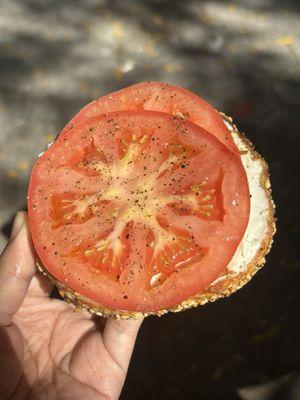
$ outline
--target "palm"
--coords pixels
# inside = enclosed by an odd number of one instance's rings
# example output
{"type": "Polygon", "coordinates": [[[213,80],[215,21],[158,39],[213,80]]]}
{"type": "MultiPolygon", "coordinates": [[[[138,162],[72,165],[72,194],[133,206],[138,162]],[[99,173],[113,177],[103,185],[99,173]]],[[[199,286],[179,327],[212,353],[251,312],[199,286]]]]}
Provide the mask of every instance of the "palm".
{"type": "Polygon", "coordinates": [[[39,276],[34,276],[31,282],[22,305],[14,315],[11,324],[6,324],[0,340],[0,378],[5,384],[0,393],[8,394],[6,399],[13,393],[12,399],[56,399],[60,400],[75,399],[117,399],[122,389],[139,323],[135,321],[118,321],[108,320],[104,329],[104,319],[96,320],[85,313],[75,312],[69,305],[62,301],[49,298],[50,285],[39,276]],[[2,368],[1,364],[10,366],[2,368]]]}
{"type": "Polygon", "coordinates": [[[117,398],[125,377],[125,372],[117,363],[108,352],[99,333],[99,326],[93,321],[81,313],[76,313],[66,304],[58,300],[29,296],[15,318],[16,324],[20,331],[25,344],[24,363],[24,379],[31,390],[31,397],[41,399],[46,392],[55,394],[57,399],[67,399],[82,398],[84,393],[84,398],[99,399],[101,395],[117,398]],[[109,376],[106,371],[110,371],[109,376]]]}

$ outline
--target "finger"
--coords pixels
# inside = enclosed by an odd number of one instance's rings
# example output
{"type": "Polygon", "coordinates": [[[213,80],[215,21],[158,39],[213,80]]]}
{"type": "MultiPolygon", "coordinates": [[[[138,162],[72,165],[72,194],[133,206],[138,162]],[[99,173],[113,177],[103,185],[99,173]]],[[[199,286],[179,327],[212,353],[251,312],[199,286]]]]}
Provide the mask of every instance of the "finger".
{"type": "Polygon", "coordinates": [[[0,325],[6,326],[11,324],[13,316],[17,312],[23,301],[27,292],[30,283],[36,271],[27,225],[27,214],[24,212],[19,212],[15,218],[10,241],[4,251],[0,258],[0,325]]]}
{"type": "Polygon", "coordinates": [[[136,338],[143,319],[142,318],[137,320],[120,320],[108,319],[105,326],[103,334],[103,342],[106,348],[110,354],[118,364],[122,367],[126,372],[130,361],[136,338]]]}
{"type": "MultiPolygon", "coordinates": [[[[34,277],[32,279],[29,286],[28,293],[29,296],[49,296],[52,290],[54,285],[47,279],[37,272],[34,277]]],[[[14,223],[12,229],[11,234],[11,238],[12,240],[15,236],[18,230],[18,218],[19,212],[16,217],[16,223],[14,223]]],[[[21,212],[21,216],[26,213],[21,212]]]]}
{"type": "Polygon", "coordinates": [[[33,278],[29,286],[28,292],[28,296],[48,297],[53,289],[54,285],[46,278],[39,273],[37,273],[33,278]]]}
{"type": "MultiPolygon", "coordinates": [[[[31,297],[37,296],[40,297],[48,297],[52,291],[54,287],[53,283],[38,271],[37,271],[30,284],[28,291],[28,296],[31,297]]],[[[39,261],[40,266],[41,265],[41,261],[39,261]]],[[[36,263],[36,258],[35,261],[36,263]]]]}

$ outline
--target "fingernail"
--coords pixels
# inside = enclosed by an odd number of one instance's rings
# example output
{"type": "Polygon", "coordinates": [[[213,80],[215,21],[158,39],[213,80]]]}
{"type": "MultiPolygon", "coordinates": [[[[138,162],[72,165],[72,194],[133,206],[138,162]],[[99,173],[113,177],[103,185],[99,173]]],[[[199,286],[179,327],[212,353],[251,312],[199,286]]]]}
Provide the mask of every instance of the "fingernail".
{"type": "Polygon", "coordinates": [[[22,212],[18,212],[14,220],[11,232],[11,239],[13,239],[18,233],[21,229],[24,223],[24,213],[22,212]]]}

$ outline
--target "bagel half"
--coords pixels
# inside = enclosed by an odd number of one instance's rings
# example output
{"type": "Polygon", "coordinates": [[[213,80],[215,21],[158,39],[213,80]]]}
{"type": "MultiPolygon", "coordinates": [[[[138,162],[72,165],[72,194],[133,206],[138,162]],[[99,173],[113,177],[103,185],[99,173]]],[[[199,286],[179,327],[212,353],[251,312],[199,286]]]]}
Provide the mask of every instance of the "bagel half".
{"type": "Polygon", "coordinates": [[[118,319],[136,319],[152,315],[160,316],[168,312],[178,312],[228,296],[244,286],[265,263],[265,258],[271,247],[276,230],[274,213],[275,207],[272,197],[267,163],[254,148],[252,144],[237,128],[233,123],[231,118],[221,114],[241,154],[241,159],[247,175],[250,192],[250,214],[248,226],[242,239],[231,261],[228,265],[225,273],[215,281],[203,292],[188,298],[172,308],[160,310],[155,312],[139,312],[111,309],[102,306],[77,293],[53,277],[44,267],[38,258],[36,262],[38,270],[51,281],[58,289],[64,300],[74,305],[75,309],[83,310],[96,315],[118,319]]]}

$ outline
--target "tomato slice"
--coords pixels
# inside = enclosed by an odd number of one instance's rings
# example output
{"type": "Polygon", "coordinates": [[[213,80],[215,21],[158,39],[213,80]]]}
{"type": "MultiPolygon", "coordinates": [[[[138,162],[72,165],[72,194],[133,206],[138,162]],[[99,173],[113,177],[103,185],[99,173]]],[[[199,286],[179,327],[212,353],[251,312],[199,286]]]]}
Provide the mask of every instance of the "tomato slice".
{"type": "Polygon", "coordinates": [[[165,112],[176,117],[189,120],[200,126],[218,138],[228,149],[237,154],[239,153],[230,133],[219,113],[208,103],[198,96],[185,89],[164,83],[156,82],[147,82],[133,85],[121,90],[102,97],[85,106],[69,123],[66,128],[67,129],[74,126],[84,118],[91,117],[114,111],[129,110],[149,110],[165,112]]]}
{"type": "Polygon", "coordinates": [[[249,194],[247,178],[240,159],[211,134],[193,123],[157,111],[122,111],[83,119],[73,128],[69,127],[41,157],[34,166],[31,177],[28,198],[31,233],[36,251],[45,268],[57,279],[78,293],[107,308],[122,310],[149,312],[169,308],[204,290],[225,270],[243,236],[249,218],[249,194]]]}

